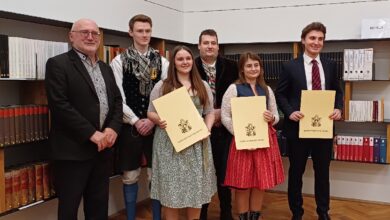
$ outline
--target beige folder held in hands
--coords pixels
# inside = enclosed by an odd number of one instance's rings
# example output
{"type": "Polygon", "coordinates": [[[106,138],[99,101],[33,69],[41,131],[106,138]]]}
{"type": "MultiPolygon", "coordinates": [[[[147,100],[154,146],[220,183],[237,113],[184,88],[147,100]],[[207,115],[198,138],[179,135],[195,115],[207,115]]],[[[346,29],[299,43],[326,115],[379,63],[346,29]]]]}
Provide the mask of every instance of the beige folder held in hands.
{"type": "Polygon", "coordinates": [[[235,139],[236,145],[236,149],[239,150],[248,149],[265,148],[269,147],[268,125],[263,117],[263,113],[266,109],[266,100],[265,96],[252,96],[250,97],[236,97],[231,99],[232,120],[235,139]]]}
{"type": "Polygon", "coordinates": [[[160,118],[166,121],[167,125],[166,130],[169,137],[176,151],[179,152],[184,149],[201,140],[209,136],[209,132],[201,116],[192,101],[185,87],[181,87],[153,101],[153,104],[160,118]]]}
{"type": "Polygon", "coordinates": [[[305,115],[299,122],[299,138],[317,138],[328,139],[333,138],[333,120],[329,119],[329,115],[333,112],[334,108],[335,98],[335,91],[331,90],[303,90],[301,96],[301,106],[300,111],[305,115]]]}

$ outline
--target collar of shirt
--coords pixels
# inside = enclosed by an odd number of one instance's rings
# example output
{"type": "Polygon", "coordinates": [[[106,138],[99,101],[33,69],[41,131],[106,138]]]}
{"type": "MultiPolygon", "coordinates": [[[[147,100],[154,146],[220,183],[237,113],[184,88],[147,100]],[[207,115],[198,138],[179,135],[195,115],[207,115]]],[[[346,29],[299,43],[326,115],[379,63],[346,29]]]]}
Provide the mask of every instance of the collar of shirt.
{"type": "MultiPolygon", "coordinates": [[[[303,55],[304,62],[309,65],[312,65],[311,60],[312,62],[313,58],[309,57],[305,52],[303,55]]],[[[315,60],[316,60],[318,64],[321,64],[320,56],[318,54],[318,56],[313,59],[315,60]]]]}
{"type": "Polygon", "coordinates": [[[213,62],[215,63],[209,64],[208,64],[205,62],[204,61],[202,58],[202,64],[207,67],[210,68],[211,67],[215,68],[216,64],[216,61],[213,62]]]}
{"type": "Polygon", "coordinates": [[[141,53],[141,52],[137,50],[137,52],[138,54],[147,58],[149,57],[150,53],[150,52],[148,49],[145,53],[141,53]]]}
{"type": "Polygon", "coordinates": [[[92,62],[87,55],[86,55],[80,51],[74,48],[72,49],[77,53],[81,60],[85,61],[87,63],[92,66],[94,66],[98,63],[99,59],[99,58],[96,54],[96,62],[94,65],[92,62]]]}

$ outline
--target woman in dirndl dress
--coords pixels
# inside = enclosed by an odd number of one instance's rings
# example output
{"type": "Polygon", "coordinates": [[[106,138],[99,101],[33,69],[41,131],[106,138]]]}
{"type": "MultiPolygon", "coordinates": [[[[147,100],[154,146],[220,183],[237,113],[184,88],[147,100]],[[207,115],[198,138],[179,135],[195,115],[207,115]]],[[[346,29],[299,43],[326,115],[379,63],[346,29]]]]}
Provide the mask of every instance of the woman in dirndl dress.
{"type": "Polygon", "coordinates": [[[263,64],[260,57],[252,53],[242,54],[239,61],[239,79],[227,89],[222,100],[221,115],[222,124],[234,135],[232,122],[231,103],[231,98],[236,97],[261,96],[266,96],[267,104],[267,110],[259,113],[263,115],[264,120],[269,123],[269,135],[270,147],[247,150],[237,150],[234,138],[232,140],[230,147],[224,185],[228,186],[235,190],[235,201],[240,220],[247,220],[245,219],[256,220],[261,218],[262,203],[265,191],[265,189],[270,189],[284,181],[284,172],[276,136],[276,131],[272,126],[276,124],[279,120],[276,101],[272,89],[265,84],[263,64]]]}

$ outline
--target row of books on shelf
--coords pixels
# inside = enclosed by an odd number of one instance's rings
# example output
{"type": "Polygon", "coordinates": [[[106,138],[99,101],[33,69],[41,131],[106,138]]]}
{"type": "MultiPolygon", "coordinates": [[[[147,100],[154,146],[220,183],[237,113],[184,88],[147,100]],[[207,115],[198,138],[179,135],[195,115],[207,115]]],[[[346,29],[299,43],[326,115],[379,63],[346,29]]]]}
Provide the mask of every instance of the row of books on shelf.
{"type": "Polygon", "coordinates": [[[59,42],[39,40],[8,36],[4,35],[0,35],[0,74],[1,78],[20,79],[44,79],[46,63],[47,59],[49,58],[68,51],[69,47],[68,42],[59,42]]]}
{"type": "Polygon", "coordinates": [[[344,66],[343,79],[346,81],[370,80],[374,79],[373,78],[373,48],[366,48],[362,49],[344,49],[344,66]]]}
{"type": "Polygon", "coordinates": [[[353,161],[372,163],[381,163],[383,164],[390,163],[390,152],[387,148],[387,138],[382,137],[378,136],[358,136],[340,135],[336,135],[336,143],[334,151],[334,159],[338,160],[353,161]]]}
{"type": "Polygon", "coordinates": [[[32,164],[25,166],[19,167],[6,170],[5,175],[5,205],[6,211],[17,208],[42,200],[47,199],[55,195],[52,178],[50,164],[46,162],[41,162],[39,163],[32,164]]]}
{"type": "Polygon", "coordinates": [[[108,64],[110,64],[112,60],[113,59],[118,55],[127,49],[118,46],[114,46],[106,45],[103,47],[104,52],[103,53],[103,61],[108,64]]]}
{"type": "MultiPolygon", "coordinates": [[[[387,138],[379,136],[363,136],[341,135],[335,136],[335,141],[332,158],[335,160],[350,161],[362,162],[369,163],[375,163],[386,164],[390,163],[390,150],[387,146],[387,138]]],[[[281,156],[288,156],[288,145],[285,137],[281,133],[281,131],[277,131],[278,142],[281,156]]]]}
{"type": "Polygon", "coordinates": [[[335,62],[336,64],[336,68],[337,78],[341,80],[342,78],[343,80],[343,52],[324,52],[320,54],[320,58],[326,58],[335,62]]]}
{"type": "MultiPolygon", "coordinates": [[[[259,53],[258,55],[263,62],[264,70],[264,76],[266,80],[278,80],[279,76],[282,71],[282,64],[287,61],[291,60],[293,57],[293,53],[259,53]]],[[[332,60],[336,62],[336,69],[338,78],[342,80],[343,66],[343,52],[325,52],[321,54],[321,58],[326,58],[332,60]]],[[[237,61],[240,59],[240,54],[229,54],[224,57],[237,61]]]]}
{"type": "Polygon", "coordinates": [[[348,121],[359,122],[383,122],[384,120],[384,101],[382,100],[368,101],[360,101],[352,100],[350,101],[349,102],[349,116],[348,121]]]}
{"type": "Polygon", "coordinates": [[[16,144],[29,142],[46,139],[48,138],[49,130],[49,113],[47,105],[11,105],[9,106],[0,106],[0,146],[3,147],[8,145],[12,145],[16,144]]]}
{"type": "MultiPolygon", "coordinates": [[[[294,54],[290,53],[260,53],[258,54],[257,54],[261,59],[263,63],[264,69],[264,76],[266,80],[275,80],[279,78],[279,74],[281,73],[282,69],[282,63],[292,59],[294,54]]],[[[237,62],[238,62],[239,58],[240,58],[240,54],[229,54],[224,56],[227,57],[225,58],[231,59],[237,62]]]]}

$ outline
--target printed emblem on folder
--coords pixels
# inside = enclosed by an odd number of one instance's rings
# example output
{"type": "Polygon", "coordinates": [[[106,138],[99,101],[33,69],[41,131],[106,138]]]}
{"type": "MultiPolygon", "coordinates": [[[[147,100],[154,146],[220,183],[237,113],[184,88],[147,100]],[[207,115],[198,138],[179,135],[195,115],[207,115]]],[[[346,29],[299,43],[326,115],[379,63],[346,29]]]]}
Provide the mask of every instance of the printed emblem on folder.
{"type": "Polygon", "coordinates": [[[189,124],[188,120],[180,119],[180,121],[178,125],[181,130],[182,133],[186,133],[192,129],[191,125],[189,124]]]}
{"type": "Polygon", "coordinates": [[[316,116],[312,117],[312,126],[315,127],[321,127],[321,117],[318,116],[318,115],[314,115],[316,116]]]}
{"type": "Polygon", "coordinates": [[[231,99],[232,119],[234,134],[235,138],[236,148],[238,150],[265,148],[269,147],[268,124],[263,117],[263,113],[266,109],[266,101],[265,96],[253,96],[249,97],[235,97],[231,99]]]}
{"type": "Polygon", "coordinates": [[[300,111],[305,115],[299,122],[299,138],[316,138],[329,139],[333,138],[333,120],[329,119],[329,115],[333,112],[335,99],[335,91],[331,90],[303,90],[301,97],[301,104],[300,111]]]}
{"type": "Polygon", "coordinates": [[[210,134],[202,117],[199,113],[185,87],[181,87],[152,101],[153,104],[160,118],[166,121],[167,125],[165,129],[177,153],[178,152],[209,136],[210,134]],[[178,111],[173,110],[172,106],[176,106],[175,107],[178,111]]]}
{"type": "Polygon", "coordinates": [[[249,136],[255,136],[256,134],[255,128],[256,128],[255,126],[250,123],[249,122],[248,126],[244,127],[246,128],[246,135],[249,136]]]}

